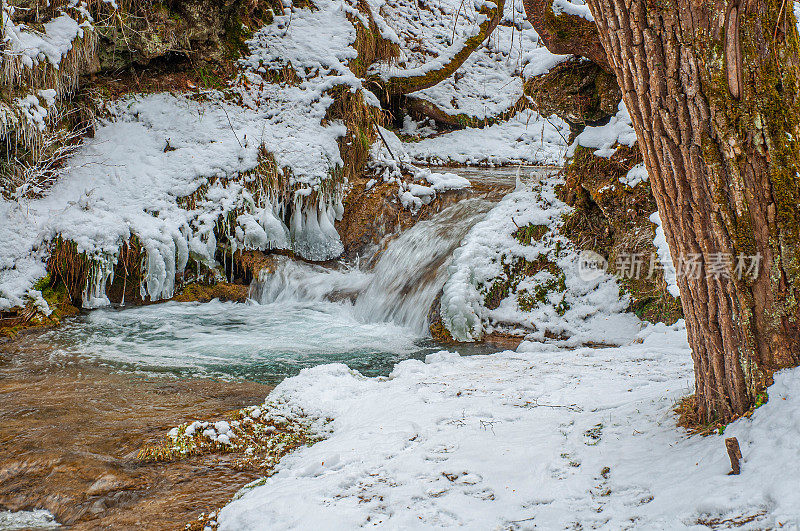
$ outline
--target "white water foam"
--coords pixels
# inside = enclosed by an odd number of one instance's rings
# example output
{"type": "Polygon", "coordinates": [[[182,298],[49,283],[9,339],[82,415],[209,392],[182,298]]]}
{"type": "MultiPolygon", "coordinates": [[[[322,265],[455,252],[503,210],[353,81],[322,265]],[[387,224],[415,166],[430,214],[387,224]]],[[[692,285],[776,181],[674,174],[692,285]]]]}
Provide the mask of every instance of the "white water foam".
{"type": "Polygon", "coordinates": [[[367,375],[388,374],[395,363],[411,357],[421,359],[440,348],[428,339],[427,315],[445,280],[452,254],[470,228],[486,215],[493,203],[480,199],[468,199],[449,207],[431,219],[420,222],[390,241],[371,272],[355,267],[328,268],[280,257],[277,270],[253,283],[250,303],[167,303],[122,310],[101,308],[46,333],[43,338],[61,353],[96,359],[120,369],[187,376],[206,376],[240,378],[274,383],[307,367],[341,361],[367,375]]]}

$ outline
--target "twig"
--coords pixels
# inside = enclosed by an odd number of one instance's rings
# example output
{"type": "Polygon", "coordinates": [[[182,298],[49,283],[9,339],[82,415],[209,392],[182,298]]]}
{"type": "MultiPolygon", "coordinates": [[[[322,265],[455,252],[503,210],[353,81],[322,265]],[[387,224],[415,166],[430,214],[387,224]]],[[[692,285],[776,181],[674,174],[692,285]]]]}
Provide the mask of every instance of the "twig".
{"type": "Polygon", "coordinates": [[[521,407],[527,407],[531,408],[538,407],[561,408],[567,409],[571,411],[580,412],[583,410],[576,404],[565,405],[555,404],[543,404],[538,402],[538,399],[534,399],[533,401],[528,401],[521,407]]]}
{"type": "Polygon", "coordinates": [[[399,162],[394,155],[390,148],[381,131],[380,132],[380,128],[377,123],[373,116],[372,121],[378,133],[378,134],[390,155],[392,159],[396,162],[399,162]]]}
{"type": "Polygon", "coordinates": [[[235,137],[238,143],[243,150],[244,147],[241,142],[240,142],[235,130],[232,125],[231,121],[226,109],[225,109],[224,105],[220,104],[220,108],[222,109],[226,116],[229,126],[235,137]]]}

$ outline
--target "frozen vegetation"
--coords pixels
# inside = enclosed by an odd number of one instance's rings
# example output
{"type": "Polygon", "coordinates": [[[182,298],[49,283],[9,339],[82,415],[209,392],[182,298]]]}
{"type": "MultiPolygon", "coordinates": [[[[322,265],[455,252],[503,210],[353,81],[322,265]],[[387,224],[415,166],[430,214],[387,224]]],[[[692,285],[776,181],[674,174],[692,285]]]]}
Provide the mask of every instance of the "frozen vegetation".
{"type": "Polygon", "coordinates": [[[553,178],[534,187],[520,183],[515,191],[505,196],[484,220],[474,226],[455,253],[441,301],[443,322],[454,338],[462,341],[478,339],[496,329],[506,330],[518,327],[530,332],[529,338],[544,341],[547,333],[558,335],[574,345],[592,341],[615,344],[626,342],[638,332],[639,322],[635,315],[623,313],[628,301],[619,296],[620,291],[616,281],[602,270],[580,272],[578,254],[569,240],[559,234],[559,228],[569,208],[555,197],[553,178]]]}
{"type": "MultiPolygon", "coordinates": [[[[342,201],[347,185],[339,176],[344,165],[338,142],[348,132],[343,122],[328,118],[333,89],[358,92],[369,107],[381,105],[348,66],[355,57],[356,25],[369,23],[351,2],[320,1],[315,8],[292,8],[256,33],[248,43],[251,54],[240,61],[241,75],[229,89],[184,96],[166,93],[127,97],[107,105],[94,138],[86,141],[59,174],[56,184],[41,197],[0,201],[4,222],[0,228],[0,311],[41,299],[32,285],[43,276],[50,245],[58,238],[74,242],[92,264],[82,303],[88,309],[109,303],[104,293],[123,244],[135,236],[147,256],[141,294],[155,301],[173,296],[176,276],[190,260],[204,267],[215,267],[218,242],[231,249],[290,249],[306,259],[323,260],[337,257],[344,250],[334,224],[342,215],[342,201]],[[276,84],[271,77],[280,69],[289,69],[299,78],[296,84],[276,84]],[[273,175],[267,184],[253,182],[266,165],[273,175]],[[181,198],[193,197],[191,209],[181,198]]],[[[491,164],[525,163],[558,164],[564,159],[566,129],[562,121],[526,112],[503,124],[455,132],[407,146],[408,162],[491,164]]],[[[559,59],[535,44],[535,33],[522,16],[521,3],[506,4],[505,16],[517,33],[505,35],[506,27],[477,52],[475,59],[502,77],[509,90],[487,85],[465,80],[456,91],[472,113],[487,94],[513,94],[524,69],[545,70],[559,59]]],[[[401,62],[409,67],[448,49],[452,26],[444,20],[456,19],[456,34],[470,35],[481,16],[472,5],[460,12],[459,2],[443,3],[435,13],[425,10],[420,28],[406,25],[408,6],[399,2],[372,8],[373,18],[387,42],[401,43],[416,31],[435,36],[421,56],[405,45],[401,62]]],[[[13,24],[3,13],[14,39],[11,47],[25,45],[24,64],[42,60],[57,63],[86,25],[64,17],[54,20],[43,35],[27,33],[13,24]]],[[[51,94],[45,92],[21,106],[34,125],[45,118],[51,94]]],[[[431,199],[436,189],[434,173],[432,190],[400,190],[412,211],[431,199]]]]}

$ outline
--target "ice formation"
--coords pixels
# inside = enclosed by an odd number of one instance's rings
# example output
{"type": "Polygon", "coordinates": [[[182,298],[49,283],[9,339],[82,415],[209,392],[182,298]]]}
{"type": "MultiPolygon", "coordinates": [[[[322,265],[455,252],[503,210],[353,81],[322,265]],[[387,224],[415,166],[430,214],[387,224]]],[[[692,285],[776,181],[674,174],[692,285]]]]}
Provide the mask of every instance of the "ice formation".
{"type": "MultiPolygon", "coordinates": [[[[155,300],[173,296],[176,275],[191,259],[209,268],[216,265],[217,243],[226,243],[230,252],[240,249],[289,249],[310,260],[326,260],[338,256],[344,250],[333,223],[343,215],[343,183],[336,177],[343,164],[337,141],[348,131],[344,124],[327,116],[334,88],[361,92],[368,104],[377,104],[375,97],[361,88],[361,82],[346,66],[354,56],[355,30],[347,15],[358,11],[348,3],[322,1],[314,8],[293,8],[260,31],[248,42],[252,54],[241,61],[242,82],[230,88],[242,102],[240,106],[211,91],[198,98],[161,93],[131,97],[109,104],[107,117],[98,124],[96,134],[73,157],[55,186],[40,198],[18,202],[2,201],[0,208],[7,222],[0,227],[0,310],[18,306],[31,296],[33,283],[43,276],[49,243],[58,237],[73,242],[92,264],[83,296],[86,308],[108,304],[105,290],[122,246],[134,236],[144,252],[141,294],[155,300]],[[269,67],[291,66],[302,81],[296,85],[280,85],[267,81],[269,67]],[[272,157],[274,176],[257,176],[265,151],[272,157]]],[[[28,62],[49,61],[58,67],[58,58],[69,50],[65,43],[85,27],[60,17],[47,27],[47,35],[28,34],[15,26],[13,46],[36,44],[40,52],[28,57],[28,62]]],[[[55,97],[50,91],[17,103],[36,129],[46,117],[46,108],[55,97]]],[[[12,25],[5,10],[3,24],[12,25]]]]}

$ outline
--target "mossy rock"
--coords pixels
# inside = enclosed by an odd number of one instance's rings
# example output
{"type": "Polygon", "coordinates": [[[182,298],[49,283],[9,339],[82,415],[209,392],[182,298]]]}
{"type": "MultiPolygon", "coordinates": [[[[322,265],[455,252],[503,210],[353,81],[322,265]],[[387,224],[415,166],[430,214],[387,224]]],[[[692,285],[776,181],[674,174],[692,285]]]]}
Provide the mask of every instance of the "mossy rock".
{"type": "Polygon", "coordinates": [[[522,257],[501,257],[502,263],[502,273],[488,284],[482,287],[481,291],[484,297],[484,306],[488,309],[493,310],[499,307],[502,301],[515,292],[522,281],[543,271],[548,271],[554,278],[565,275],[560,268],[544,254],[540,254],[535,261],[530,261],[522,257]]]}
{"type": "Polygon", "coordinates": [[[17,308],[4,312],[0,312],[0,337],[12,338],[22,331],[39,327],[46,327],[58,325],[62,319],[79,313],[80,309],[73,305],[66,286],[54,276],[49,274],[35,283],[33,289],[41,292],[51,311],[51,315],[44,315],[31,301],[23,307],[17,308]]]}
{"type": "Polygon", "coordinates": [[[249,286],[240,284],[235,284],[224,282],[209,285],[194,282],[187,285],[172,300],[179,302],[209,302],[215,299],[222,301],[245,302],[249,296],[249,286]]]}
{"type": "Polygon", "coordinates": [[[633,167],[642,162],[642,157],[637,145],[631,146],[618,146],[616,152],[609,158],[596,156],[590,148],[578,147],[565,170],[565,183],[558,188],[558,197],[572,207],[573,211],[566,218],[561,232],[575,243],[577,248],[592,250],[607,259],[612,273],[619,257],[636,255],[644,258],[643,271],[637,278],[618,278],[622,290],[632,298],[628,309],[641,318],[653,322],[673,323],[682,317],[681,301],[668,293],[663,274],[659,269],[650,274],[651,261],[655,260],[656,250],[652,242],[655,236],[655,226],[648,218],[657,208],[649,182],[644,180],[631,188],[620,181],[633,167]]]}
{"type": "Polygon", "coordinates": [[[525,92],[533,101],[533,108],[543,116],[555,114],[573,126],[579,129],[588,124],[594,124],[607,120],[616,113],[622,96],[615,77],[594,63],[577,58],[573,58],[556,66],[546,73],[533,78],[525,85],[525,92]]]}

